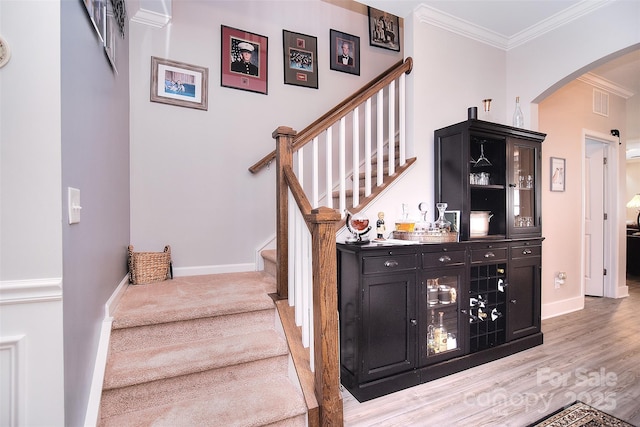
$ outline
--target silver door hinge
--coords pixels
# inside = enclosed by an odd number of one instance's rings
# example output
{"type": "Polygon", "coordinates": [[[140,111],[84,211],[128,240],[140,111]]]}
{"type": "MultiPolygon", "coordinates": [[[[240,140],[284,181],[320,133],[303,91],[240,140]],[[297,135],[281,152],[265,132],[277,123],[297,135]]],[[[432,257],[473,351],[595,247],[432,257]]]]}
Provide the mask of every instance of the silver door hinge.
{"type": "Polygon", "coordinates": [[[608,214],[606,213],[604,213],[604,220],[608,220],[608,214]]]}

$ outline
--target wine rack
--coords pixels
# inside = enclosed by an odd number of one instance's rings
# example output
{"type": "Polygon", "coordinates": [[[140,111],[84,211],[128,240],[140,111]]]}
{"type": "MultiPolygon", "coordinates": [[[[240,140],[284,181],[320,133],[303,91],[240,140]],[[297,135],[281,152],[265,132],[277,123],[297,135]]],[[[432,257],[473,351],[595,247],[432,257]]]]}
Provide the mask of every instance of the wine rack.
{"type": "Polygon", "coordinates": [[[496,346],[506,342],[506,325],[505,321],[506,305],[506,263],[479,265],[471,267],[470,276],[469,299],[470,352],[475,352],[496,346]]]}

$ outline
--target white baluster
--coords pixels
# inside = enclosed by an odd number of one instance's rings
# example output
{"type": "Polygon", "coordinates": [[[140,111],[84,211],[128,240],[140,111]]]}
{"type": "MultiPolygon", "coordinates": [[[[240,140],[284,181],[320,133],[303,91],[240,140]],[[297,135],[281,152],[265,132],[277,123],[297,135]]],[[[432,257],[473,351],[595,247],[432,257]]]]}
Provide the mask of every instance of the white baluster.
{"type": "Polygon", "coordinates": [[[319,165],[318,142],[318,137],[314,137],[312,141],[312,192],[311,203],[313,208],[317,208],[319,205],[319,165]]]}
{"type": "Polygon", "coordinates": [[[389,177],[395,173],[395,80],[393,80],[388,87],[388,154],[388,158],[389,177]]]}
{"type": "Polygon", "coordinates": [[[406,162],[406,112],[405,108],[406,98],[405,74],[403,73],[399,78],[399,152],[399,165],[403,166],[406,162]]]}
{"type": "Polygon", "coordinates": [[[326,160],[326,204],[328,208],[333,208],[333,201],[332,192],[333,188],[332,177],[333,172],[332,167],[332,127],[329,127],[326,131],[326,142],[325,146],[326,160]]]}
{"type": "Polygon", "coordinates": [[[383,166],[383,135],[384,103],[383,90],[381,89],[377,94],[377,132],[376,136],[377,146],[377,186],[381,186],[383,183],[384,173],[383,166]]]}
{"type": "Polygon", "coordinates": [[[340,120],[339,131],[339,151],[338,155],[339,159],[338,173],[339,177],[339,208],[342,213],[346,208],[346,118],[343,116],[340,120]]]}
{"type": "Polygon", "coordinates": [[[359,206],[359,162],[360,164],[359,155],[359,107],[355,107],[352,118],[352,125],[353,129],[352,140],[352,185],[353,201],[352,206],[359,206]]]}
{"type": "Polygon", "coordinates": [[[372,145],[371,128],[372,125],[371,120],[371,98],[368,98],[365,103],[365,124],[364,128],[365,132],[365,139],[364,143],[365,151],[364,155],[365,171],[365,198],[371,195],[371,184],[372,165],[371,167],[372,156],[371,143],[372,145]]]}

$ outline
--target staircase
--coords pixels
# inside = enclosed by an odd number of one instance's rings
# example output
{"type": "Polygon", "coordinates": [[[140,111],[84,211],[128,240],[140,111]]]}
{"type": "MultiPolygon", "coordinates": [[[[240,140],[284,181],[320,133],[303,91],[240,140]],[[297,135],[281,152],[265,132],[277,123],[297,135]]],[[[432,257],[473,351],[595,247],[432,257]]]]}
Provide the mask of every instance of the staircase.
{"type": "Polygon", "coordinates": [[[129,286],[115,310],[100,411],[100,426],[263,426],[305,426],[307,410],[298,384],[289,379],[290,356],[286,341],[277,326],[275,306],[270,294],[276,291],[275,278],[264,271],[183,277],[152,284],[129,286]]]}

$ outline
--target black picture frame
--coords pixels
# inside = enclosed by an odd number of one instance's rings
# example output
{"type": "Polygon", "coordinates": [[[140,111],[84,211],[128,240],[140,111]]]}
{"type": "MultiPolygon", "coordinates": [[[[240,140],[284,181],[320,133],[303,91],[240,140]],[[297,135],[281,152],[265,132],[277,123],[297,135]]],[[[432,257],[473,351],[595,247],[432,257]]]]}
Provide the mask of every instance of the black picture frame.
{"type": "Polygon", "coordinates": [[[239,29],[221,25],[221,86],[259,93],[267,95],[268,91],[268,37],[239,29]],[[248,62],[242,62],[242,52],[251,49],[251,56],[248,62]],[[243,46],[249,46],[246,50],[242,49],[243,46]]]}
{"type": "Polygon", "coordinates": [[[294,85],[318,89],[318,69],[317,46],[317,37],[283,30],[284,83],[294,85]]]}
{"type": "Polygon", "coordinates": [[[330,69],[333,70],[352,74],[360,76],[360,37],[344,33],[330,28],[330,69]],[[343,49],[343,45],[348,49],[348,57],[344,60],[342,59],[343,49]]]}
{"type": "Polygon", "coordinates": [[[370,45],[398,52],[400,51],[400,34],[399,17],[383,11],[368,6],[369,26],[369,39],[370,45]]]}

